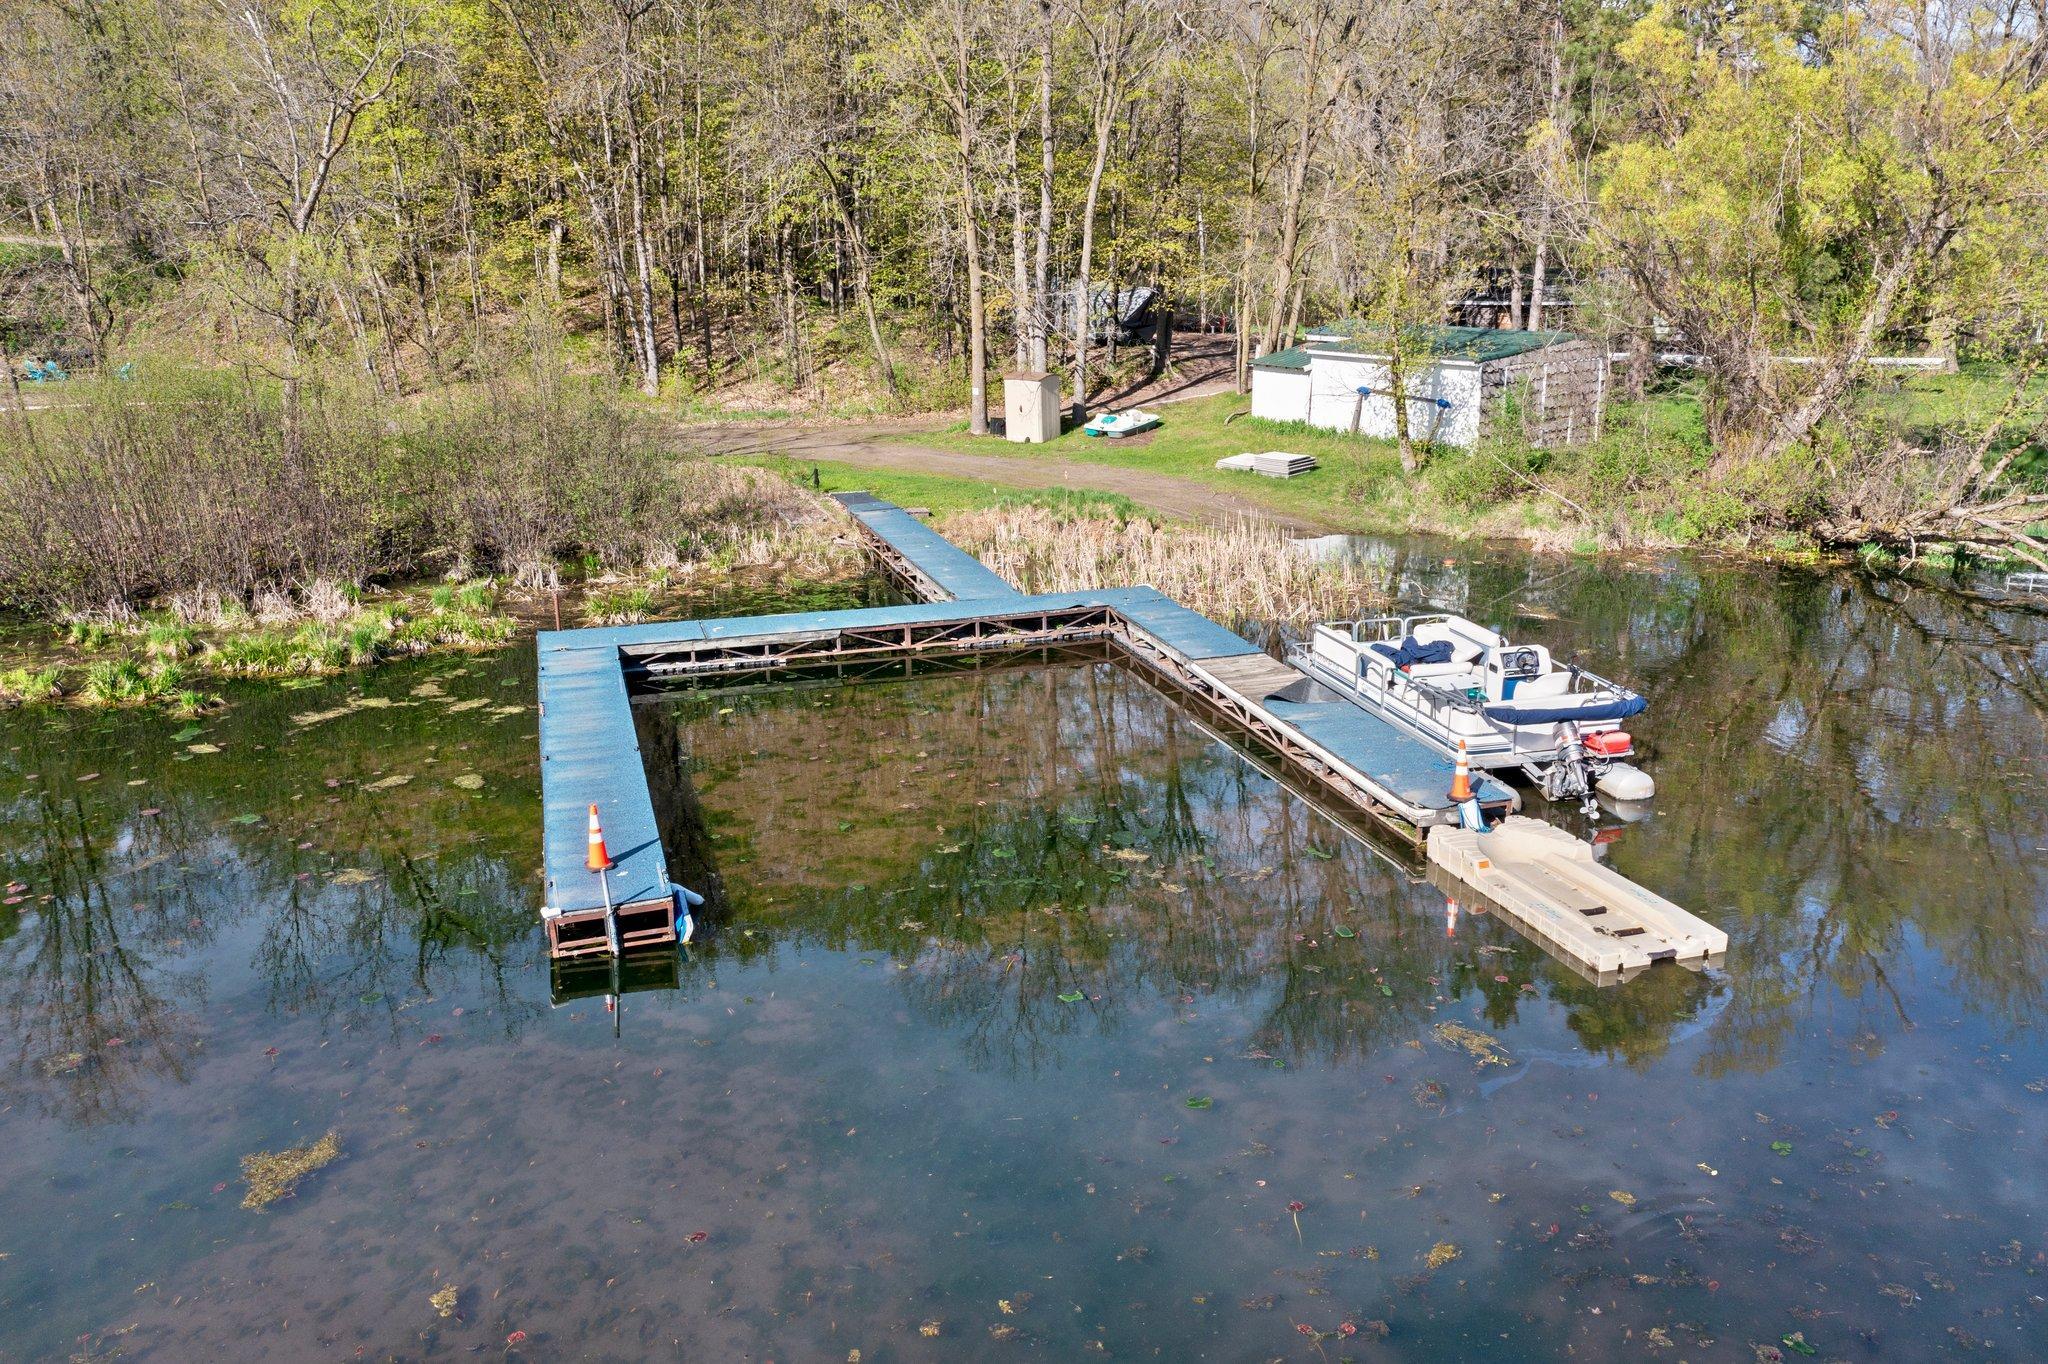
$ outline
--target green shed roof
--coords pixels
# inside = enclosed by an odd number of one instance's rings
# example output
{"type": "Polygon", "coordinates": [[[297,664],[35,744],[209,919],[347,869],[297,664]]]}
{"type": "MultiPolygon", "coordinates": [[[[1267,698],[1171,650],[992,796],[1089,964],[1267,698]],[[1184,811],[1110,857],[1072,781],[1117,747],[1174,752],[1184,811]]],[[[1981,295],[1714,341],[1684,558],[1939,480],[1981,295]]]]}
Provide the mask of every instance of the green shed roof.
{"type": "MultiPolygon", "coordinates": [[[[1484,362],[1508,358],[1573,339],[1570,333],[1550,330],[1538,331],[1455,326],[1413,328],[1408,335],[1420,353],[1439,358],[1484,362]]],[[[1362,355],[1387,354],[1386,329],[1353,318],[1307,330],[1309,350],[1339,350],[1362,355]]]]}
{"type": "Polygon", "coordinates": [[[1250,363],[1252,368],[1287,371],[1306,371],[1309,363],[1309,351],[1303,347],[1297,346],[1254,358],[1250,363]]]}

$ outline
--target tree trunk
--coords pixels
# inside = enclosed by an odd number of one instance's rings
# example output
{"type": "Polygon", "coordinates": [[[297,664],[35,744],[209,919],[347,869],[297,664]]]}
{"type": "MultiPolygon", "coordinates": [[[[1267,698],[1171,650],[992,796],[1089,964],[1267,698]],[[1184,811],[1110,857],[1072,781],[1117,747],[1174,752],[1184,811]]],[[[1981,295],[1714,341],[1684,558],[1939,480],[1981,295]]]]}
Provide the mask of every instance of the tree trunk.
{"type": "Polygon", "coordinates": [[[1266,354],[1281,348],[1281,331],[1285,309],[1294,286],[1299,246],[1301,206],[1322,120],[1328,112],[1330,101],[1317,101],[1316,94],[1322,75],[1320,58],[1327,14],[1320,14],[1310,31],[1302,61],[1303,92],[1294,150],[1283,191],[1281,232],[1276,261],[1277,272],[1262,349],[1266,354]]]}
{"type": "Polygon", "coordinates": [[[646,195],[634,85],[630,81],[625,92],[628,179],[630,218],[634,249],[634,318],[641,370],[640,391],[648,397],[658,396],[660,388],[660,357],[655,329],[655,307],[653,293],[653,249],[646,211],[646,195]]]}
{"type": "Polygon", "coordinates": [[[1738,446],[1717,450],[1714,467],[1717,473],[1726,473],[1745,456],[1765,462],[1774,459],[1803,439],[1832,411],[1848,388],[1856,370],[1867,360],[1876,341],[1889,321],[1900,290],[1923,248],[1926,232],[1921,224],[1913,225],[1899,244],[1895,257],[1878,277],[1876,288],[1847,347],[1835,355],[1818,360],[1819,373],[1804,399],[1774,423],[1752,450],[1745,451],[1738,446]]]}
{"type": "Polygon", "coordinates": [[[1645,397],[1649,381],[1655,365],[1655,355],[1651,324],[1646,320],[1631,326],[1627,338],[1627,390],[1631,401],[1640,401],[1645,397]]]}
{"type": "Polygon", "coordinates": [[[1040,0],[1041,30],[1039,52],[1039,143],[1038,212],[1034,244],[1030,368],[1041,373],[1050,371],[1050,246],[1053,220],[1055,153],[1052,106],[1053,94],[1054,37],[1051,0],[1040,0]]]}
{"type": "Polygon", "coordinates": [[[1388,368],[1399,458],[1404,473],[1412,475],[1419,471],[1420,463],[1413,444],[1407,397],[1407,371],[1399,344],[1389,346],[1388,368]]]}
{"type": "MultiPolygon", "coordinates": [[[[1095,236],[1095,220],[1113,126],[1114,101],[1106,93],[1098,98],[1095,119],[1095,143],[1082,214],[1082,235],[1075,290],[1076,316],[1074,326],[1073,400],[1077,416],[1085,415],[1089,394],[1088,361],[1092,327],[1091,304],[1091,270],[1095,236]]],[[[1103,72],[1101,79],[1107,87],[1113,87],[1116,73],[1112,70],[1103,72]]]]}
{"type": "Polygon", "coordinates": [[[1163,281],[1155,282],[1155,295],[1154,299],[1155,321],[1148,378],[1156,379],[1166,371],[1170,359],[1174,330],[1172,305],[1166,293],[1163,281]]]}
{"type": "Polygon", "coordinates": [[[968,365],[970,384],[969,430],[974,435],[988,435],[984,281],[973,182],[973,145],[972,126],[963,113],[959,125],[959,197],[968,283],[968,365]]]}

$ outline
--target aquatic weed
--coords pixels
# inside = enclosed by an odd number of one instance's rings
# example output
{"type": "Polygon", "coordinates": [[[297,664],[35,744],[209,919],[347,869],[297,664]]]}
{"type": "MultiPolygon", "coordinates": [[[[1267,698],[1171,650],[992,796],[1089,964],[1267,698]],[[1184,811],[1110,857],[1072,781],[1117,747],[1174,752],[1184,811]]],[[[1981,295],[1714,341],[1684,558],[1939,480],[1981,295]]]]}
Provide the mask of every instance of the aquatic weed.
{"type": "Polygon", "coordinates": [[[55,667],[38,670],[16,668],[0,671],[0,704],[31,704],[53,698],[60,694],[61,670],[55,667]]]}
{"type": "Polygon", "coordinates": [[[307,1176],[333,1162],[341,1154],[337,1131],[330,1130],[317,1140],[275,1152],[257,1152],[243,1157],[241,1163],[243,1175],[249,1186],[241,1205],[244,1209],[260,1210],[279,1200],[293,1195],[299,1182],[307,1176]]]}

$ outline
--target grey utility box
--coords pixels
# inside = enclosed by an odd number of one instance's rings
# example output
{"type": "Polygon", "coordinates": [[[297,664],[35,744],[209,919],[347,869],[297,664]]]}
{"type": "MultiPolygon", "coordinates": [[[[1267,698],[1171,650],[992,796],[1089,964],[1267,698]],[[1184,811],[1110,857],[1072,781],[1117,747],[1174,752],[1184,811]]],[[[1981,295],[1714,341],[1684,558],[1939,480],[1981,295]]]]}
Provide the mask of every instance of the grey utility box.
{"type": "Polygon", "coordinates": [[[1038,372],[1018,372],[1004,375],[1005,434],[1011,442],[1042,443],[1055,439],[1061,432],[1060,381],[1057,375],[1038,372]]]}

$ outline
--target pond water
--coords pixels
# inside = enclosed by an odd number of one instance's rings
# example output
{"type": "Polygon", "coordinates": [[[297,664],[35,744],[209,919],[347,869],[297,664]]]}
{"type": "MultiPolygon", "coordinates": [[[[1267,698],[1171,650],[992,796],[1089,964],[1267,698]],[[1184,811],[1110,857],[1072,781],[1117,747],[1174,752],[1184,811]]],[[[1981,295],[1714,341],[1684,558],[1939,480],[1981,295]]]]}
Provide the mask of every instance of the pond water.
{"type": "Polygon", "coordinates": [[[1593,988],[1487,916],[1446,928],[1443,895],[1254,770],[1125,671],[1094,661],[656,700],[638,712],[677,870],[713,893],[702,938],[675,967],[636,965],[615,1011],[608,968],[565,977],[541,956],[532,653],[436,660],[293,690],[249,691],[197,726],[146,714],[0,714],[0,985],[0,1360],[514,1357],[612,1359],[1665,1359],[2043,1357],[2048,1047],[2043,1045],[2045,640],[2039,614],[1891,581],[1681,561],[1626,567],[1372,541],[1407,596],[1484,616],[1643,687],[1657,811],[1607,844],[1614,865],[1730,931],[1727,968],[1593,988]],[[341,1156],[265,1211],[243,1209],[239,1159],[335,1133],[341,1156]]]}

